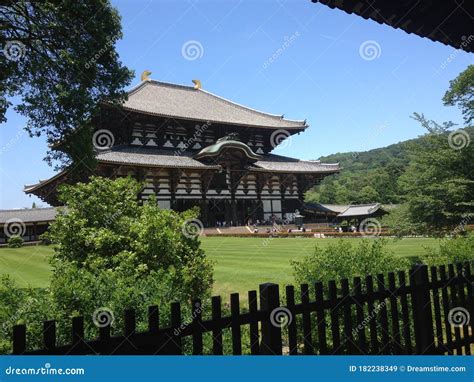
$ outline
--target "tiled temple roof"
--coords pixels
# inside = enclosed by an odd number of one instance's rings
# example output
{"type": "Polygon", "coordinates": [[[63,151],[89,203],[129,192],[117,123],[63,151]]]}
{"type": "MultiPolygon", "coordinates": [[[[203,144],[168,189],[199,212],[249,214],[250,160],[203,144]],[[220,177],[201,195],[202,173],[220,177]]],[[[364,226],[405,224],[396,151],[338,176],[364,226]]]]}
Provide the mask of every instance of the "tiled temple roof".
{"type": "Polygon", "coordinates": [[[338,217],[347,217],[360,216],[371,215],[382,207],[379,203],[372,203],[374,204],[353,205],[349,206],[346,210],[338,215],[338,217]]]}
{"type": "MultiPolygon", "coordinates": [[[[117,146],[110,150],[97,154],[97,160],[101,163],[113,163],[125,165],[135,165],[170,168],[218,169],[221,168],[217,165],[207,165],[200,162],[192,157],[193,154],[188,151],[182,152],[162,149],[138,148],[123,146],[117,146]]],[[[258,156],[262,158],[247,168],[252,171],[298,173],[313,173],[317,172],[325,173],[329,172],[331,173],[338,172],[340,168],[339,164],[326,164],[319,161],[305,161],[293,158],[270,154],[258,156]]]]}
{"type": "MultiPolygon", "coordinates": [[[[98,163],[137,166],[161,168],[168,168],[206,170],[220,170],[222,166],[205,164],[193,158],[193,153],[189,151],[185,151],[148,148],[143,148],[128,146],[116,146],[109,150],[100,152],[96,156],[98,163]]],[[[339,172],[341,168],[338,163],[332,164],[326,164],[319,161],[305,161],[293,158],[272,154],[259,155],[260,159],[246,168],[251,171],[282,173],[306,173],[310,174],[319,173],[335,173],[339,172]]],[[[24,192],[31,193],[47,184],[59,179],[67,174],[67,169],[46,180],[43,180],[36,184],[25,186],[24,192]]]]}
{"type": "Polygon", "coordinates": [[[381,209],[384,211],[387,209],[379,203],[377,203],[354,205],[338,205],[334,204],[314,203],[305,203],[305,209],[311,211],[328,212],[336,214],[338,218],[348,217],[369,216],[373,214],[381,209]]]}
{"type": "Polygon", "coordinates": [[[167,83],[152,80],[142,82],[130,91],[128,95],[128,100],[124,102],[123,108],[129,110],[152,115],[210,122],[275,129],[304,130],[307,126],[305,121],[291,120],[285,119],[280,115],[272,115],[233,102],[201,89],[195,89],[194,87],[167,83]]]}
{"type": "Polygon", "coordinates": [[[263,155],[263,158],[252,165],[258,170],[274,172],[305,173],[334,173],[340,171],[341,167],[338,163],[330,164],[322,163],[319,161],[308,161],[272,154],[263,155]]]}
{"type": "Polygon", "coordinates": [[[173,168],[206,169],[220,169],[220,166],[216,165],[206,165],[194,159],[189,151],[185,151],[181,152],[178,150],[175,151],[169,150],[146,148],[143,149],[125,146],[117,146],[108,151],[100,152],[97,156],[97,160],[101,163],[113,163],[125,165],[133,165],[154,167],[173,168]]]}
{"type": "Polygon", "coordinates": [[[18,220],[23,223],[42,222],[47,222],[54,221],[56,216],[57,210],[53,207],[48,208],[36,208],[20,209],[4,210],[0,210],[0,224],[4,224],[8,221],[12,221],[12,219],[18,220]]]}

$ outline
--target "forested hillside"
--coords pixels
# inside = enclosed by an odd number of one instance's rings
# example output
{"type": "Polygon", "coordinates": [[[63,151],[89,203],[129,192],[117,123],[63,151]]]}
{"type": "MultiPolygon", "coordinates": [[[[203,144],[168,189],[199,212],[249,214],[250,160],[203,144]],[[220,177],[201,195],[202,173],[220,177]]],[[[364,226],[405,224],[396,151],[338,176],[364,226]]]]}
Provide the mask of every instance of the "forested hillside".
{"type": "MultiPolygon", "coordinates": [[[[340,174],[325,178],[321,184],[306,193],[306,200],[315,202],[341,204],[378,202],[385,203],[400,203],[403,199],[403,192],[398,185],[398,179],[404,172],[411,160],[411,153],[416,153],[417,148],[423,146],[423,137],[405,141],[385,147],[362,152],[337,153],[319,158],[322,162],[332,163],[339,162],[343,168],[340,174]]],[[[474,136],[474,126],[466,129],[470,136],[474,136]]],[[[448,131],[445,138],[448,139],[448,131]]]]}

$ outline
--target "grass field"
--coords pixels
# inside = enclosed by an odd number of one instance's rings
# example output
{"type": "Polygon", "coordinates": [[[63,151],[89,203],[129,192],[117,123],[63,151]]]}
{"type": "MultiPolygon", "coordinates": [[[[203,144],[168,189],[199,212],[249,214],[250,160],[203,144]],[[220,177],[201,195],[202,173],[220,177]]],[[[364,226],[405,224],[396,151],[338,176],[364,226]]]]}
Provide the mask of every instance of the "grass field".
{"type": "MultiPolygon", "coordinates": [[[[214,237],[202,239],[202,246],[209,258],[215,262],[215,279],[214,294],[220,294],[226,299],[231,292],[240,292],[245,300],[248,289],[258,289],[259,284],[264,282],[291,283],[293,278],[290,260],[299,259],[311,253],[316,244],[323,246],[336,239],[327,239],[283,238],[279,239],[243,238],[225,238],[214,237]]],[[[16,249],[0,248],[0,273],[7,273],[14,277],[21,286],[43,287],[48,284],[50,275],[48,259],[52,252],[52,248],[43,246],[31,246],[16,249]]],[[[437,240],[426,238],[410,238],[399,240],[390,240],[388,247],[398,256],[418,256],[423,254],[425,247],[437,247],[437,240]]],[[[346,239],[355,242],[360,239],[353,239],[346,239]]]]}

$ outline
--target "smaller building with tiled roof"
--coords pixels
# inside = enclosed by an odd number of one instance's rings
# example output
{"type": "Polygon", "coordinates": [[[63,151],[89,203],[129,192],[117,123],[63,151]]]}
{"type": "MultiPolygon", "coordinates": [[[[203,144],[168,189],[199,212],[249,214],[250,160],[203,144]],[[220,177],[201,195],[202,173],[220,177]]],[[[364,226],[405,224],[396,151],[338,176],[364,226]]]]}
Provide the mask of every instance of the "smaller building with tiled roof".
{"type": "Polygon", "coordinates": [[[313,221],[320,221],[337,223],[344,221],[360,221],[367,218],[374,218],[382,216],[388,212],[389,207],[386,207],[379,203],[359,204],[352,204],[342,205],[319,203],[305,203],[303,210],[313,221]]]}
{"type": "Polygon", "coordinates": [[[36,241],[40,240],[40,236],[48,229],[50,223],[56,219],[57,209],[53,207],[47,208],[28,208],[22,209],[0,210],[0,244],[5,244],[10,236],[21,236],[24,241],[36,241]]]}

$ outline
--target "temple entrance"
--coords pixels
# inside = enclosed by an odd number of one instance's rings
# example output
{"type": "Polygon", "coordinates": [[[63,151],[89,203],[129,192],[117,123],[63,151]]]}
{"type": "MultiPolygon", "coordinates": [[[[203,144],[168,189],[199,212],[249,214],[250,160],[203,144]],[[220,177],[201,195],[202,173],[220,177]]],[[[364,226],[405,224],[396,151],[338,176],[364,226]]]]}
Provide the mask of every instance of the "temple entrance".
{"type": "Polygon", "coordinates": [[[258,219],[261,223],[263,220],[263,216],[256,200],[244,199],[237,199],[233,204],[231,199],[207,199],[207,222],[204,222],[206,226],[213,226],[217,227],[222,226],[242,226],[250,223],[255,224],[258,219]]]}

